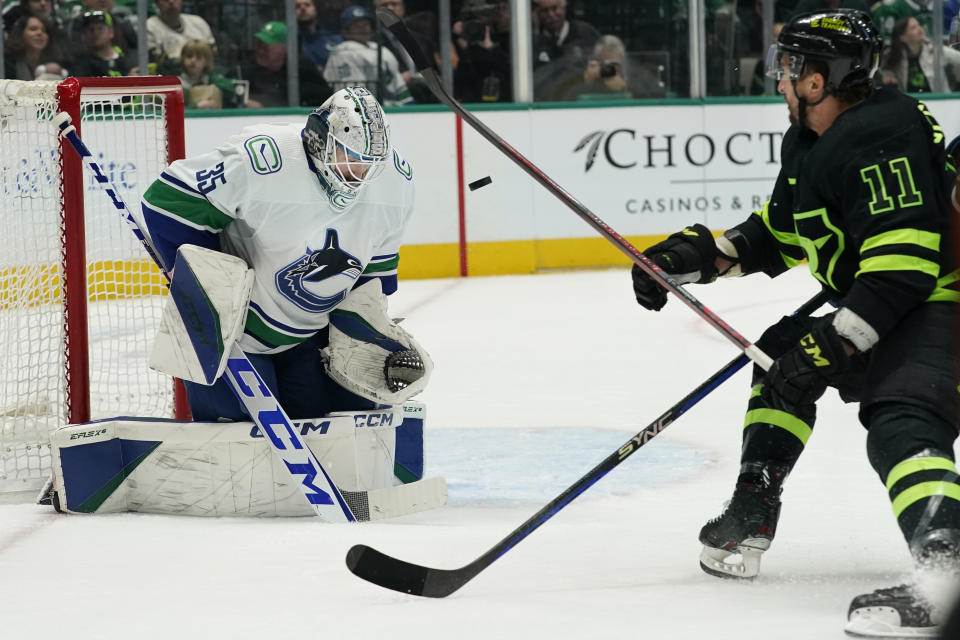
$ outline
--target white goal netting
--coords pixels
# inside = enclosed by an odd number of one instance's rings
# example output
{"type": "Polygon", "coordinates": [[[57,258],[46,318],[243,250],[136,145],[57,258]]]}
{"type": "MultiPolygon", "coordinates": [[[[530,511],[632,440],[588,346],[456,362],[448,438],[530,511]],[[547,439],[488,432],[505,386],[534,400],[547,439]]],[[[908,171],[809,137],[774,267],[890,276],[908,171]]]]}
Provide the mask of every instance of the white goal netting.
{"type": "MultiPolygon", "coordinates": [[[[124,415],[171,417],[173,410],[172,380],[148,369],[147,358],[160,317],[164,291],[163,280],[115,209],[89,175],[65,169],[58,137],[49,120],[65,106],[58,103],[57,84],[0,80],[0,409],[0,492],[37,489],[50,472],[48,433],[74,418],[89,394],[89,420],[124,415]],[[83,224],[74,227],[68,211],[74,194],[83,194],[83,224]],[[84,249],[85,283],[64,266],[84,249]],[[67,302],[65,292],[72,289],[86,299],[86,310],[67,302]],[[87,354],[90,368],[86,371],[78,354],[87,354]]],[[[167,130],[164,117],[165,95],[118,86],[80,94],[80,134],[133,213],[138,213],[141,194],[167,164],[167,130]]]]}

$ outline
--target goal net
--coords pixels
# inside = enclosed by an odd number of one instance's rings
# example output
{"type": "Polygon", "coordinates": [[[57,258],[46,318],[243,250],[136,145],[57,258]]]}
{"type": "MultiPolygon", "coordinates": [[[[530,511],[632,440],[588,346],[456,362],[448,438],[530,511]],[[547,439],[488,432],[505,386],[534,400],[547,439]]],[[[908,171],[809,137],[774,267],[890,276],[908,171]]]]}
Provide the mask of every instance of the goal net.
{"type": "Polygon", "coordinates": [[[51,118],[65,110],[105,172],[135,216],[139,213],[139,197],[167,164],[183,156],[183,102],[179,81],[168,77],[125,78],[71,78],[59,83],[0,80],[0,493],[38,490],[50,472],[49,433],[59,426],[117,416],[185,417],[185,403],[171,379],[148,369],[147,359],[159,321],[165,292],[164,281],[110,201],[67,144],[61,144],[51,118]]]}

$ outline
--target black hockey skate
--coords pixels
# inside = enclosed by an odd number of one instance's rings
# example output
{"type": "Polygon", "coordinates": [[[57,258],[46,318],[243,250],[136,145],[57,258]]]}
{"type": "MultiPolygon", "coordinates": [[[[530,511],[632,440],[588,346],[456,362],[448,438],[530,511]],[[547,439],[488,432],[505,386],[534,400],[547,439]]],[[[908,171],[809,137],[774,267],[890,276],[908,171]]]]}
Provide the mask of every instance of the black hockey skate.
{"type": "Polygon", "coordinates": [[[943,528],[930,531],[911,544],[911,550],[917,564],[914,583],[881,589],[855,597],[850,605],[846,633],[851,636],[867,638],[939,638],[942,620],[953,603],[953,594],[960,578],[960,530],[943,528]]]}
{"type": "Polygon", "coordinates": [[[769,548],[775,533],[781,505],[780,498],[782,483],[789,470],[788,466],[775,464],[745,465],[731,499],[727,502],[721,515],[712,519],[701,529],[699,540],[704,546],[700,556],[700,566],[707,573],[718,577],[750,579],[759,574],[760,555],[769,548]],[[740,561],[732,557],[739,555],[740,561]]]}
{"type": "Polygon", "coordinates": [[[893,587],[880,589],[855,597],[851,603],[848,614],[848,623],[845,630],[848,635],[864,638],[939,638],[939,626],[935,624],[932,618],[930,604],[923,599],[912,586],[904,584],[893,587]]]}

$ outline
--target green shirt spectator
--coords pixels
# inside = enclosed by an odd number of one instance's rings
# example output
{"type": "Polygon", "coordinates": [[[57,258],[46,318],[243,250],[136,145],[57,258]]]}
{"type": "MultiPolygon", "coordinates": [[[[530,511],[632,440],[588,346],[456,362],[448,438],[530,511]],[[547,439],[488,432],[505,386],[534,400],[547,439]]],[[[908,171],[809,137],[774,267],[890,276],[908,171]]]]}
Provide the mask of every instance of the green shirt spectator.
{"type": "Polygon", "coordinates": [[[890,45],[892,29],[899,18],[914,17],[927,32],[931,33],[932,21],[931,4],[921,4],[912,0],[880,0],[871,7],[870,12],[873,20],[883,36],[885,45],[890,45]]]}

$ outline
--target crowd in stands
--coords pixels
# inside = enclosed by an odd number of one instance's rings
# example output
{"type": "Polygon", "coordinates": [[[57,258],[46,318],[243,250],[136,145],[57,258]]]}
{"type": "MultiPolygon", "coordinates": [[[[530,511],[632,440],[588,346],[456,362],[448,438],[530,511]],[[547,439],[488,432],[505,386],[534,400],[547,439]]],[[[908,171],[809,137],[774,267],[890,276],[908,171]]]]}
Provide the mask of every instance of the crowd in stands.
{"type": "MultiPolygon", "coordinates": [[[[933,2],[929,0],[877,0],[873,2],[862,0],[782,0],[775,3],[774,18],[774,35],[789,17],[823,8],[830,9],[844,8],[861,10],[870,14],[884,38],[884,49],[877,81],[898,86],[904,91],[914,93],[934,91],[935,58],[934,50],[940,48],[942,69],[946,84],[944,88],[948,92],[960,89],[960,52],[942,43],[935,43],[931,40],[933,23],[933,2]]],[[[737,16],[745,36],[737,43],[740,57],[758,56],[759,66],[763,64],[763,43],[761,18],[764,0],[751,0],[747,3],[738,3],[737,16]]],[[[943,38],[947,40],[953,19],[960,9],[960,0],[945,0],[943,4],[943,38]]],[[[762,94],[765,88],[762,75],[755,73],[745,93],[762,94]]]]}
{"type": "MultiPolygon", "coordinates": [[[[193,13],[183,11],[183,0],[151,0],[143,34],[137,30],[136,0],[2,0],[4,77],[28,80],[86,76],[114,76],[159,74],[180,76],[188,108],[253,108],[289,106],[287,61],[296,60],[300,105],[313,107],[342,86],[360,84],[372,89],[386,105],[424,104],[437,101],[420,78],[410,57],[389,31],[376,29],[375,10],[384,6],[405,19],[421,49],[439,65],[445,56],[452,62],[454,97],[464,102],[508,102],[513,99],[510,3],[506,0],[452,0],[449,55],[441,55],[437,0],[295,0],[298,52],[288,52],[288,33],[281,3],[257,5],[259,13],[238,18],[229,11],[242,3],[193,3],[193,13]],[[145,47],[147,68],[140,68],[145,47]]],[[[596,0],[531,0],[533,91],[536,101],[605,100],[683,96],[690,87],[685,0],[596,0]]],[[[854,8],[869,11],[887,39],[880,80],[914,93],[934,90],[934,60],[941,59],[948,89],[960,88],[960,52],[930,41],[933,3],[928,0],[784,0],[704,0],[707,24],[707,93],[713,95],[761,94],[771,89],[762,74],[764,54],[772,36],[764,32],[764,2],[773,2],[774,29],[796,13],[825,8],[854,8]]],[[[944,36],[960,7],[960,0],[944,0],[944,36]]]]}

